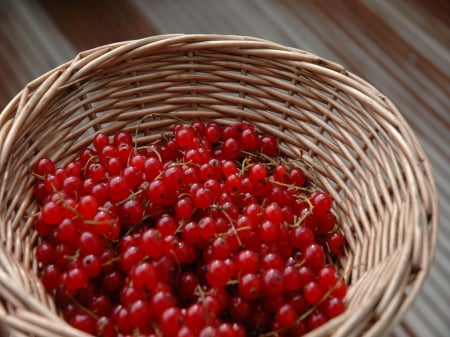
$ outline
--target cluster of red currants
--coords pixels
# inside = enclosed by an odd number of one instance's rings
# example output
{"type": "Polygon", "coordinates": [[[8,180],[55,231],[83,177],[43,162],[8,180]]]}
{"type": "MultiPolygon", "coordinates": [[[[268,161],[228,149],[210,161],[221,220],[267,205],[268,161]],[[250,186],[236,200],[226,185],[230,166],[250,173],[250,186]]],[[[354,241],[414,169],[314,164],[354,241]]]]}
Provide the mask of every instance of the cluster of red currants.
{"type": "Polygon", "coordinates": [[[40,207],[35,217],[35,228],[40,237],[35,256],[40,264],[42,281],[47,291],[53,295],[65,319],[76,328],[101,337],[153,336],[166,337],[192,337],[299,336],[321,325],[345,310],[346,285],[333,262],[333,257],[341,255],[345,240],[339,229],[333,210],[331,197],[306,179],[302,169],[281,158],[277,141],[273,136],[256,133],[254,125],[244,122],[222,125],[212,122],[193,121],[189,124],[176,123],[170,132],[154,143],[137,147],[129,133],[120,130],[110,137],[103,133],[95,134],[93,145],[82,150],[76,158],[59,168],[48,158],[39,159],[34,168],[35,182],[34,191],[40,207]]]}

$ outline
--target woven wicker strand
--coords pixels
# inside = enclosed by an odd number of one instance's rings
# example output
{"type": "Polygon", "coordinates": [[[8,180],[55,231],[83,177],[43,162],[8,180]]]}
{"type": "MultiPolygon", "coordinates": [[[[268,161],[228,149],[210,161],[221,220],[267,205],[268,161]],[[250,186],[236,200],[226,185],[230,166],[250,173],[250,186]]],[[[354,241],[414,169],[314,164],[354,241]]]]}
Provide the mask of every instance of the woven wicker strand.
{"type": "Polygon", "coordinates": [[[340,261],[349,289],[346,312],[308,335],[313,336],[381,336],[386,334],[400,321],[420,290],[433,258],[436,241],[438,211],[436,187],[428,159],[407,123],[392,102],[371,85],[339,65],[307,52],[251,37],[214,35],[156,35],[145,39],[117,43],[82,52],[72,60],[52,70],[31,82],[13,98],[0,114],[0,327],[11,336],[87,336],[63,322],[51,297],[46,294],[39,280],[39,267],[33,256],[38,239],[33,229],[33,215],[38,210],[32,195],[31,168],[38,158],[47,155],[61,165],[72,159],[80,149],[87,146],[98,129],[110,134],[122,128],[134,133],[137,144],[150,143],[167,131],[177,118],[186,120],[199,119],[229,124],[237,120],[253,122],[259,131],[274,134],[280,141],[283,154],[308,168],[308,176],[336,200],[336,210],[348,241],[347,255],[340,261]]]}

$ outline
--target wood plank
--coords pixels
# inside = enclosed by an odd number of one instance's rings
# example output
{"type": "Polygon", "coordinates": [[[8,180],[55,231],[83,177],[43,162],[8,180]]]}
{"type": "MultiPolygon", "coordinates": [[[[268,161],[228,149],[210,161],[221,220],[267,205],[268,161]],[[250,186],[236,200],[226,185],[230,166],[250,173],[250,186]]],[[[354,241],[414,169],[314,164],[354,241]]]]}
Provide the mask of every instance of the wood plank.
{"type": "Polygon", "coordinates": [[[125,40],[135,39],[157,34],[157,32],[153,27],[129,1],[123,0],[115,0],[113,6],[109,0],[98,0],[94,1],[86,0],[69,1],[51,0],[39,0],[38,2],[45,10],[51,19],[61,32],[73,45],[78,50],[85,50],[102,45],[125,40]]]}
{"type": "Polygon", "coordinates": [[[20,90],[30,81],[47,71],[74,57],[76,52],[66,40],[58,31],[39,6],[33,1],[28,2],[9,0],[0,0],[0,109],[20,90]]]}

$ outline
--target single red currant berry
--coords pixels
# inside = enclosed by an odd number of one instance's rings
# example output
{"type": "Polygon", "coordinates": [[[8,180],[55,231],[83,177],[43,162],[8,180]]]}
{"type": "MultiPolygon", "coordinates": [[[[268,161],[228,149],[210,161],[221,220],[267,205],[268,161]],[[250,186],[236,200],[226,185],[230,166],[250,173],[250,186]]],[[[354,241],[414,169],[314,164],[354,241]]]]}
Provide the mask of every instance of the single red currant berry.
{"type": "Polygon", "coordinates": [[[138,152],[136,153],[132,153],[131,157],[129,159],[129,165],[130,165],[140,171],[144,171],[144,167],[147,157],[142,154],[138,152]]]}
{"type": "Polygon", "coordinates": [[[205,311],[205,306],[200,303],[193,303],[188,307],[184,316],[184,324],[195,333],[199,333],[202,328],[204,327],[207,321],[207,314],[205,311]]]}
{"type": "Polygon", "coordinates": [[[219,334],[217,328],[212,326],[206,326],[200,331],[199,336],[200,337],[219,337],[219,334]]]}
{"type": "Polygon", "coordinates": [[[199,280],[195,273],[194,272],[186,271],[181,274],[178,287],[178,291],[180,295],[181,298],[185,300],[192,300],[195,296],[196,289],[198,289],[199,284],[199,280]]]}
{"type": "Polygon", "coordinates": [[[109,198],[110,197],[106,183],[98,183],[98,184],[93,185],[91,193],[94,198],[96,199],[98,204],[101,205],[105,203],[109,198]]]}
{"type": "Polygon", "coordinates": [[[304,186],[305,182],[306,182],[306,178],[301,168],[293,167],[289,172],[290,182],[296,186],[300,187],[304,186]]]}
{"type": "Polygon", "coordinates": [[[102,273],[102,279],[101,286],[104,290],[110,294],[118,293],[123,285],[124,281],[124,277],[123,276],[118,270],[115,270],[109,273],[102,273]]]}
{"type": "Polygon", "coordinates": [[[194,197],[194,203],[197,208],[204,209],[208,208],[213,202],[214,200],[214,196],[209,189],[203,187],[199,187],[196,191],[194,197]]]}
{"type": "Polygon", "coordinates": [[[50,264],[46,266],[45,265],[42,275],[42,282],[46,290],[51,293],[52,292],[61,284],[59,283],[60,277],[60,271],[54,264],[50,264]]]}
{"type": "Polygon", "coordinates": [[[260,140],[261,152],[271,157],[274,157],[278,155],[278,144],[274,136],[269,135],[265,135],[261,137],[260,136],[260,140]]]}
{"type": "MultiPolygon", "coordinates": [[[[100,316],[106,316],[111,314],[113,305],[111,300],[109,296],[104,294],[100,294],[100,295],[89,296],[87,300],[89,302],[89,310],[91,310],[95,315],[100,316]]],[[[93,291],[97,291],[99,290],[95,290],[93,291]]]]}
{"type": "Polygon", "coordinates": [[[233,321],[241,323],[245,323],[246,321],[250,319],[252,312],[252,307],[249,301],[245,300],[245,299],[238,295],[233,295],[230,299],[228,311],[230,316],[233,321]]]}
{"type": "Polygon", "coordinates": [[[68,243],[64,242],[58,244],[55,249],[55,264],[58,268],[62,268],[68,264],[75,254],[75,249],[76,251],[75,245],[68,243]]]}
{"type": "Polygon", "coordinates": [[[342,279],[338,279],[336,283],[332,292],[332,296],[336,297],[342,300],[344,299],[347,293],[347,286],[344,280],[342,279]]]}
{"type": "Polygon", "coordinates": [[[220,288],[226,285],[230,279],[230,274],[226,264],[223,260],[214,260],[207,264],[207,269],[205,277],[209,285],[214,288],[220,288]]]}
{"type": "Polygon", "coordinates": [[[105,147],[109,145],[109,137],[104,133],[100,132],[95,135],[93,139],[93,144],[98,153],[100,153],[103,149],[105,147]]]}
{"type": "Polygon", "coordinates": [[[177,336],[178,337],[196,337],[197,335],[189,328],[185,325],[178,331],[177,336]]]}
{"type": "Polygon", "coordinates": [[[337,255],[338,256],[342,256],[343,254],[343,247],[345,243],[345,238],[342,234],[338,233],[333,233],[327,237],[326,242],[331,252],[337,255]]]}
{"type": "Polygon", "coordinates": [[[260,266],[262,270],[274,269],[278,269],[281,270],[284,268],[284,262],[282,257],[277,253],[267,252],[262,255],[260,262],[260,266]]]}
{"type": "Polygon", "coordinates": [[[232,175],[228,175],[225,180],[225,189],[228,194],[236,194],[240,192],[241,190],[241,178],[236,174],[230,174],[232,175]]]}
{"type": "Polygon", "coordinates": [[[148,197],[150,201],[156,204],[160,204],[164,203],[167,198],[169,193],[164,182],[160,179],[156,180],[153,180],[148,186],[147,191],[148,197]]]}
{"type": "Polygon", "coordinates": [[[168,290],[158,290],[160,291],[155,291],[154,295],[151,297],[151,301],[150,302],[155,316],[160,319],[163,314],[166,310],[175,306],[176,304],[176,300],[173,294],[168,290]]]}
{"type": "Polygon", "coordinates": [[[213,199],[216,199],[222,191],[222,189],[221,182],[217,179],[209,179],[204,182],[203,187],[209,190],[211,193],[213,199]]]}
{"type": "Polygon", "coordinates": [[[314,243],[315,237],[313,231],[308,227],[304,226],[300,226],[290,231],[291,233],[290,238],[290,242],[292,246],[299,249],[303,251],[304,250],[309,246],[314,243]]]}
{"type": "Polygon", "coordinates": [[[163,170],[162,179],[167,189],[176,191],[177,190],[183,185],[183,170],[181,166],[177,165],[171,165],[163,170]]]}
{"type": "Polygon", "coordinates": [[[259,254],[252,250],[243,250],[241,251],[240,251],[236,259],[236,264],[237,272],[243,275],[243,274],[252,273],[257,273],[259,269],[259,254]]]}
{"type": "Polygon", "coordinates": [[[121,223],[127,227],[133,226],[141,222],[143,218],[144,214],[144,207],[142,203],[136,199],[133,198],[126,201],[120,205],[119,210],[119,216],[121,223]]]}
{"type": "Polygon", "coordinates": [[[81,177],[81,171],[82,167],[80,162],[78,161],[70,161],[64,166],[64,170],[67,174],[68,175],[76,177],[81,177]]]}
{"type": "Polygon", "coordinates": [[[198,182],[200,178],[199,173],[199,169],[195,166],[188,166],[183,168],[183,175],[182,179],[184,184],[187,186],[192,185],[190,184],[196,183],[198,182]]]}
{"type": "Polygon", "coordinates": [[[172,337],[176,337],[179,331],[183,326],[183,316],[180,308],[174,307],[170,307],[164,311],[161,315],[159,322],[159,328],[163,336],[172,337]]]}
{"type": "Polygon", "coordinates": [[[239,140],[242,145],[243,149],[247,151],[256,151],[260,146],[260,142],[259,137],[256,132],[252,129],[244,129],[240,135],[239,140]]]}
{"type": "Polygon", "coordinates": [[[115,202],[119,202],[127,198],[130,194],[130,187],[129,187],[127,182],[123,176],[116,176],[109,179],[108,184],[109,198],[110,196],[111,201],[115,202]]]}
{"type": "Polygon", "coordinates": [[[80,152],[79,157],[80,163],[83,168],[85,168],[88,163],[96,156],[96,152],[94,149],[90,148],[85,148],[80,152]]]}
{"type": "Polygon", "coordinates": [[[287,265],[284,269],[283,274],[285,282],[285,288],[290,291],[295,291],[301,288],[301,277],[299,272],[299,268],[298,268],[294,265],[287,265]]]}
{"type": "Polygon", "coordinates": [[[326,258],[325,253],[323,249],[319,244],[313,243],[306,248],[305,251],[304,257],[306,265],[311,267],[313,269],[317,270],[321,268],[325,265],[325,260],[326,258]]]}
{"type": "Polygon", "coordinates": [[[73,316],[70,320],[70,324],[77,329],[85,332],[90,334],[94,334],[96,330],[96,323],[95,319],[88,314],[86,313],[78,313],[73,316]]]}
{"type": "Polygon", "coordinates": [[[103,251],[105,244],[103,240],[100,236],[93,233],[89,231],[83,231],[80,235],[78,239],[78,247],[82,256],[84,256],[92,254],[95,255],[100,256],[103,251]]]}
{"type": "Polygon", "coordinates": [[[336,218],[334,214],[329,211],[325,213],[317,215],[317,221],[318,225],[317,229],[319,233],[324,234],[328,233],[334,230],[336,223],[336,218]]]}
{"type": "Polygon", "coordinates": [[[313,305],[317,304],[324,294],[325,293],[323,288],[316,282],[314,281],[310,281],[312,282],[307,283],[304,288],[303,291],[304,296],[307,302],[313,305]]]}
{"type": "Polygon", "coordinates": [[[345,306],[342,300],[342,299],[335,297],[330,297],[325,300],[323,307],[326,314],[329,318],[333,318],[340,315],[341,314],[345,311],[345,306]]]}
{"type": "Polygon", "coordinates": [[[316,276],[316,275],[312,269],[309,267],[304,265],[299,268],[298,272],[300,276],[300,287],[303,287],[308,283],[314,280],[316,276]]]}
{"type": "Polygon", "coordinates": [[[262,241],[262,242],[266,243],[277,240],[279,229],[280,226],[275,224],[268,220],[261,223],[261,224],[259,228],[259,235],[262,241]]]}
{"type": "Polygon", "coordinates": [[[88,277],[86,273],[83,269],[79,268],[75,268],[68,270],[66,279],[64,284],[67,289],[72,292],[86,287],[88,283],[88,277]]]}
{"type": "Polygon", "coordinates": [[[162,249],[163,245],[163,238],[160,232],[156,229],[152,228],[147,228],[149,229],[144,230],[141,236],[141,248],[144,255],[153,258],[157,258],[161,257],[163,253],[162,249]]]}
{"type": "Polygon", "coordinates": [[[56,169],[55,165],[53,161],[46,157],[42,157],[44,158],[39,159],[34,166],[33,171],[34,174],[39,177],[44,177],[51,174],[54,174],[56,169]]]}
{"type": "Polygon", "coordinates": [[[307,326],[309,330],[310,331],[316,329],[327,322],[327,318],[325,313],[318,309],[316,309],[307,319],[307,326]]]}
{"type": "Polygon", "coordinates": [[[163,166],[159,159],[155,157],[150,157],[145,160],[144,165],[144,171],[145,177],[149,182],[154,180],[161,172],[163,170],[163,166]]]}
{"type": "Polygon", "coordinates": [[[186,221],[189,220],[194,212],[195,207],[192,198],[188,197],[183,197],[179,199],[178,199],[175,204],[174,206],[175,216],[177,220],[182,220],[186,221]]]}
{"type": "Polygon", "coordinates": [[[336,283],[337,279],[336,274],[337,276],[336,271],[334,267],[330,266],[325,266],[321,269],[320,269],[317,275],[317,280],[320,286],[325,289],[329,289],[333,287],[336,283]]]}
{"type": "Polygon", "coordinates": [[[78,207],[78,211],[83,218],[86,219],[93,219],[95,215],[96,215],[98,210],[98,205],[99,207],[97,200],[94,196],[90,195],[85,195],[80,198],[80,201],[78,207]]]}
{"type": "Polygon", "coordinates": [[[112,318],[106,316],[102,316],[97,319],[96,324],[96,334],[97,336],[108,337],[113,337],[116,335],[115,326],[113,321],[112,318]]]}
{"type": "Polygon", "coordinates": [[[120,333],[125,334],[129,332],[133,329],[133,327],[130,321],[129,313],[127,309],[121,305],[117,305],[113,311],[113,312],[112,316],[115,323],[116,328],[120,333]]]}
{"type": "Polygon", "coordinates": [[[313,208],[313,213],[316,214],[324,214],[330,210],[332,206],[332,200],[329,194],[326,193],[321,191],[316,191],[311,194],[309,198],[313,208]]]}
{"type": "Polygon", "coordinates": [[[98,276],[100,273],[102,269],[102,265],[100,257],[90,254],[91,255],[86,255],[82,260],[82,266],[87,275],[87,276],[92,278],[98,276]]]}
{"type": "Polygon", "coordinates": [[[60,223],[63,219],[62,210],[62,205],[56,202],[50,201],[44,204],[42,208],[42,220],[47,224],[52,225],[56,225],[60,223]]]}
{"type": "Polygon", "coordinates": [[[124,166],[123,165],[119,157],[111,157],[107,159],[106,164],[105,166],[110,177],[111,176],[120,175],[124,166]]]}
{"type": "Polygon", "coordinates": [[[203,240],[201,233],[200,227],[199,227],[197,222],[193,221],[191,221],[187,223],[182,227],[181,234],[182,240],[188,244],[192,244],[190,245],[196,244],[203,240]]]}
{"type": "Polygon", "coordinates": [[[43,241],[37,246],[35,254],[38,262],[45,264],[53,263],[55,260],[55,255],[56,255],[55,251],[55,247],[51,244],[49,242],[43,241]]]}
{"type": "Polygon", "coordinates": [[[280,206],[276,203],[269,203],[264,210],[264,216],[266,220],[270,221],[275,225],[279,225],[282,223],[283,217],[283,212],[280,206]]]}
{"type": "Polygon", "coordinates": [[[142,262],[136,266],[131,272],[130,278],[131,278],[134,287],[141,289],[153,290],[158,282],[157,273],[155,269],[151,263],[147,262],[142,262]]]}
{"type": "Polygon", "coordinates": [[[280,296],[284,292],[285,288],[284,283],[284,278],[283,274],[280,270],[276,269],[269,269],[264,271],[262,275],[262,287],[265,294],[270,297],[280,296]]]}
{"type": "Polygon", "coordinates": [[[152,309],[149,303],[141,299],[134,302],[130,305],[128,310],[129,312],[129,319],[132,326],[139,329],[144,328],[148,325],[148,323],[152,318],[152,309]]]}
{"type": "Polygon", "coordinates": [[[128,184],[131,188],[135,190],[139,188],[139,186],[143,183],[144,179],[144,176],[141,170],[132,166],[126,166],[123,170],[123,175],[128,184]]]}
{"type": "Polygon", "coordinates": [[[130,246],[125,249],[120,255],[120,263],[121,269],[127,273],[143,259],[144,255],[140,247],[141,246],[130,246]]]}
{"type": "Polygon", "coordinates": [[[177,145],[181,148],[185,148],[190,147],[192,148],[192,146],[195,142],[196,137],[195,132],[191,127],[188,127],[184,126],[179,128],[178,128],[175,133],[175,141],[177,145]]]}
{"type": "Polygon", "coordinates": [[[222,237],[218,237],[212,241],[210,245],[211,250],[211,254],[215,259],[219,259],[224,260],[228,257],[229,257],[231,250],[227,240],[222,237]]]}
{"type": "Polygon", "coordinates": [[[122,144],[133,145],[133,142],[132,137],[129,132],[123,131],[119,131],[115,133],[113,137],[113,145],[117,147],[121,145],[122,144]]]}
{"type": "Polygon", "coordinates": [[[222,148],[223,154],[224,155],[226,159],[232,160],[238,158],[241,154],[241,145],[237,139],[233,138],[229,138],[224,141],[222,148]]]}
{"type": "Polygon", "coordinates": [[[47,193],[52,193],[56,191],[62,190],[62,188],[63,182],[66,177],[65,177],[61,180],[55,175],[51,174],[48,174],[44,179],[44,183],[45,189],[47,193]]]}
{"type": "Polygon", "coordinates": [[[208,143],[215,144],[219,142],[222,138],[222,129],[220,125],[216,123],[212,122],[211,122],[207,124],[205,134],[205,138],[208,143]]]}
{"type": "Polygon", "coordinates": [[[95,162],[90,164],[89,165],[87,169],[87,177],[91,178],[92,179],[94,183],[98,183],[104,179],[106,175],[106,170],[104,166],[100,163],[95,162]]]}
{"type": "Polygon", "coordinates": [[[212,238],[215,235],[216,231],[216,223],[213,217],[209,216],[203,216],[198,222],[198,224],[200,232],[200,236],[204,239],[208,240],[212,238]]]}
{"type": "Polygon", "coordinates": [[[277,310],[275,320],[278,324],[281,329],[290,327],[294,324],[297,317],[297,314],[292,304],[287,303],[283,305],[277,310]]]}
{"type": "Polygon", "coordinates": [[[260,276],[257,274],[252,273],[243,274],[239,279],[238,285],[239,295],[243,298],[247,300],[254,300],[258,298],[261,294],[262,290],[262,284],[260,276]]]}

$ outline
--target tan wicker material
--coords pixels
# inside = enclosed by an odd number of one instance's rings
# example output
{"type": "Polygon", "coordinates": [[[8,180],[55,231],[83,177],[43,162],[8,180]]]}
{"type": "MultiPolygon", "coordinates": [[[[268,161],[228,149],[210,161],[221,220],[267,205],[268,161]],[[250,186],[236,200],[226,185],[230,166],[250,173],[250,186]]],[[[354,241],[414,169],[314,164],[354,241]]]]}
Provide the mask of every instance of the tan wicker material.
{"type": "Polygon", "coordinates": [[[32,178],[30,169],[40,156],[49,156],[60,164],[66,162],[90,142],[94,133],[100,129],[109,133],[122,128],[134,132],[139,145],[154,140],[176,121],[167,115],[189,120],[195,118],[229,123],[236,120],[251,121],[262,131],[275,135],[281,142],[284,154],[311,169],[313,179],[336,200],[336,208],[349,244],[347,255],[341,262],[349,286],[348,307],[346,313],[313,332],[311,336],[383,336],[400,320],[419,292],[433,257],[437,232],[437,194],[429,162],[413,133],[392,102],[368,83],[337,64],[303,51],[250,37],[207,35],[163,35],[105,46],[80,53],[74,59],[31,82],[5,107],[0,116],[0,323],[11,336],[86,336],[72,328],[59,317],[52,299],[47,296],[38,278],[38,266],[33,256],[37,238],[33,230],[33,214],[38,209],[32,197],[32,178]]]}

